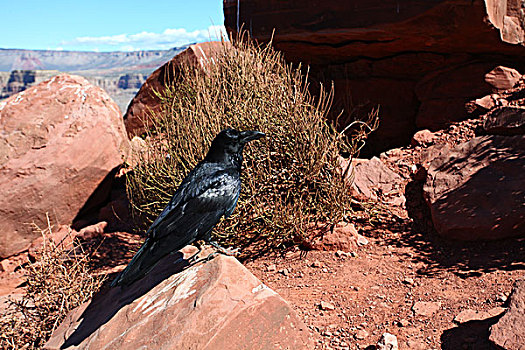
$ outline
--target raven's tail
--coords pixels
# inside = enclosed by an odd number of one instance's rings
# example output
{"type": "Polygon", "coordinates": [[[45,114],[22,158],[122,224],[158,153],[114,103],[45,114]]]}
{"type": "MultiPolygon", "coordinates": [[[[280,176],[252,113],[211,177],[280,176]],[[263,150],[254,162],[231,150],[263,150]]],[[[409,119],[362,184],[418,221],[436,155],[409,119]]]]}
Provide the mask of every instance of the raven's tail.
{"type": "Polygon", "coordinates": [[[111,286],[112,287],[119,285],[129,285],[139,279],[145,276],[152,266],[148,266],[146,257],[150,251],[151,246],[149,238],[147,239],[142,246],[132,259],[125,269],[112,281],[111,286]]]}

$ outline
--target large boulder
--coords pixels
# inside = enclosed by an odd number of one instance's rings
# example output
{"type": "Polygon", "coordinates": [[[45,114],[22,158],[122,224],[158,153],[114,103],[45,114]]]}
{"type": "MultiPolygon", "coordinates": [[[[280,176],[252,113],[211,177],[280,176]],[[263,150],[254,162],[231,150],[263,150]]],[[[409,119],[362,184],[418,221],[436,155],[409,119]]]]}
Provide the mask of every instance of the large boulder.
{"type": "Polygon", "coordinates": [[[433,222],[438,233],[447,238],[463,240],[496,239],[523,235],[525,231],[525,207],[523,203],[525,196],[523,177],[525,170],[525,135],[509,136],[488,135],[476,138],[448,149],[431,162],[424,188],[424,196],[430,208],[433,222]]]}
{"type": "Polygon", "coordinates": [[[234,258],[220,255],[206,263],[198,263],[183,270],[187,261],[180,259],[182,254],[178,253],[164,259],[144,278],[127,287],[116,287],[98,295],[92,301],[71,312],[46,344],[45,349],[228,349],[312,349],[313,345],[308,330],[289,305],[277,294],[263,284],[234,258]]]}
{"type": "Polygon", "coordinates": [[[160,112],[162,107],[159,92],[162,96],[166,88],[175,84],[182,65],[200,66],[202,67],[213,59],[215,52],[222,49],[226,43],[217,41],[215,42],[207,42],[191,45],[185,50],[156,70],[149,76],[129,105],[127,111],[124,116],[124,120],[127,132],[130,137],[140,135],[144,130],[144,126],[155,114],[160,112]]]}
{"type": "Polygon", "coordinates": [[[506,312],[497,323],[491,326],[490,331],[490,340],[500,348],[507,350],[521,350],[525,349],[525,280],[520,280],[515,283],[509,299],[510,299],[508,310],[506,312]]]}
{"type": "Polygon", "coordinates": [[[329,84],[333,81],[335,85],[334,117],[338,116],[340,106],[347,111],[354,111],[361,106],[364,112],[380,104],[381,122],[378,131],[372,135],[366,143],[374,153],[399,145],[408,143],[415,130],[424,128],[437,129],[452,121],[467,118],[462,106],[469,100],[491,92],[491,86],[484,81],[485,74],[502,64],[519,70],[525,66],[524,30],[525,14],[518,0],[479,0],[467,1],[445,0],[428,1],[422,0],[409,1],[353,0],[300,1],[224,0],[225,25],[228,31],[236,32],[242,27],[259,41],[272,42],[275,48],[283,52],[286,59],[292,62],[301,62],[311,65],[310,77],[329,84]]]}
{"type": "Polygon", "coordinates": [[[71,223],[80,210],[88,210],[104,201],[110,188],[94,193],[97,188],[101,189],[108,183],[103,181],[121,162],[128,143],[118,107],[103,90],[90,84],[83,77],[61,74],[19,93],[0,103],[0,194],[0,259],[28,248],[34,238],[39,237],[32,224],[45,228],[47,212],[51,221],[63,224],[71,223]]]}

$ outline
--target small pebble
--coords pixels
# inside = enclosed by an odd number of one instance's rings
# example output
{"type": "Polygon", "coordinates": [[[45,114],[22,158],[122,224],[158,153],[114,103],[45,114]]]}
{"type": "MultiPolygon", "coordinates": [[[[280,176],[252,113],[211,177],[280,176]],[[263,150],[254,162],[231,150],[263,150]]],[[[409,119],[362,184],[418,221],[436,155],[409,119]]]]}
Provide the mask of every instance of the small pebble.
{"type": "Polygon", "coordinates": [[[320,305],[321,310],[334,310],[335,308],[335,306],[328,302],[322,301],[321,300],[320,305]]]}

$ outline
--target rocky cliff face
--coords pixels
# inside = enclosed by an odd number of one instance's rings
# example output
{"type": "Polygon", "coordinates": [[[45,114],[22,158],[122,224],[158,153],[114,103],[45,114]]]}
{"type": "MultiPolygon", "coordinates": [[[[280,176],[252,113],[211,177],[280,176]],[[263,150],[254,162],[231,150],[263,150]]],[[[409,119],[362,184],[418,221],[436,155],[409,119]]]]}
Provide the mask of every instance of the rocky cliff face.
{"type": "Polygon", "coordinates": [[[274,30],[273,45],[284,53],[286,59],[292,62],[302,62],[311,65],[311,77],[327,84],[335,82],[334,113],[338,113],[340,109],[350,110],[360,107],[363,113],[379,104],[381,123],[379,129],[369,140],[373,153],[393,146],[407,143],[415,130],[424,128],[437,129],[452,121],[465,119],[464,103],[473,98],[483,96],[490,92],[490,86],[484,82],[484,75],[496,66],[503,65],[523,70],[525,62],[524,34],[525,12],[519,0],[427,1],[395,1],[363,0],[341,1],[336,0],[292,2],[245,0],[224,0],[225,24],[228,30],[235,32],[243,25],[259,41],[270,41],[274,30]]]}
{"type": "MultiPolygon", "coordinates": [[[[11,72],[0,72],[0,87],[4,87],[7,83],[9,79],[10,73],[11,72]]],[[[1,93],[1,89],[0,91],[1,93]]]]}
{"type": "Polygon", "coordinates": [[[144,74],[126,74],[124,75],[119,77],[118,83],[117,87],[120,89],[139,89],[148,77],[144,74]]]}

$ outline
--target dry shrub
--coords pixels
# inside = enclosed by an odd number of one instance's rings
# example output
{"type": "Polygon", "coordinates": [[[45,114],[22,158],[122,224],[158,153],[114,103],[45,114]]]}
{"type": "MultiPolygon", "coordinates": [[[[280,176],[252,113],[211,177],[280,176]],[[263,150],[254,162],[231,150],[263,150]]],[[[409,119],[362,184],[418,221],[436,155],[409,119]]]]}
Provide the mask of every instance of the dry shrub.
{"type": "Polygon", "coordinates": [[[253,129],[266,133],[267,137],[250,143],[245,149],[242,179],[243,189],[236,209],[230,218],[222,221],[214,231],[215,237],[224,244],[245,246],[262,238],[266,248],[281,248],[291,242],[302,243],[310,241],[311,228],[320,224],[328,226],[341,220],[350,206],[350,198],[338,157],[342,153],[353,155],[359,147],[368,130],[360,126],[356,136],[349,140],[333,128],[325,118],[331,103],[332,93],[321,88],[320,96],[313,98],[308,91],[307,78],[301,72],[301,67],[294,68],[284,62],[281,54],[274,51],[270,46],[257,46],[246,39],[222,43],[221,49],[200,68],[191,64],[183,65],[175,84],[156,94],[161,98],[162,112],[152,116],[148,121],[150,128],[143,136],[147,146],[140,154],[135,154],[139,161],[128,178],[129,196],[136,212],[151,222],[165,206],[183,178],[205,155],[212,140],[222,129],[229,127],[245,130],[253,129]]]}
{"type": "Polygon", "coordinates": [[[25,287],[26,293],[21,300],[12,300],[7,313],[0,318],[0,348],[17,349],[40,349],[69,312],[76,307],[90,299],[94,293],[98,291],[104,279],[90,275],[90,259],[78,242],[68,249],[60,245],[55,244],[48,236],[53,232],[50,224],[47,229],[41,231],[44,238],[44,245],[35,262],[30,263],[25,266],[26,280],[25,287]]]}

